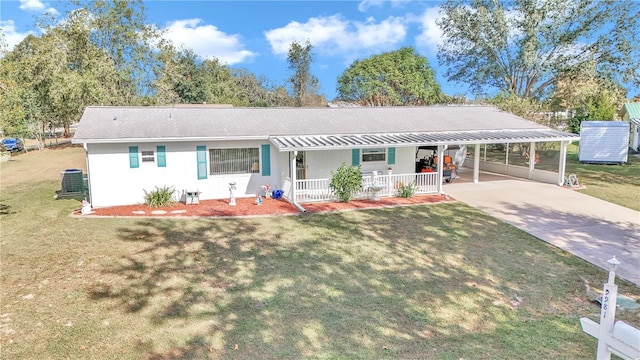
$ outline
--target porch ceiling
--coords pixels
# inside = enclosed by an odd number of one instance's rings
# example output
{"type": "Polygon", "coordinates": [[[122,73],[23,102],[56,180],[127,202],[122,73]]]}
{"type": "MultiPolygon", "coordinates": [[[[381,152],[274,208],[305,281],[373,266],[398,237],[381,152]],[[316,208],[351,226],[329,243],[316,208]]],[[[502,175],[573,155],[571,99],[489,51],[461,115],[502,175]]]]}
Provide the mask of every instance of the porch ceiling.
{"type": "Polygon", "coordinates": [[[507,129],[503,130],[491,130],[407,133],[387,134],[362,134],[328,135],[275,136],[268,137],[270,141],[280,152],[341,149],[383,147],[404,147],[430,145],[452,145],[475,144],[508,143],[570,141],[579,140],[579,135],[559,131],[551,129],[524,129],[512,130],[507,129]]]}

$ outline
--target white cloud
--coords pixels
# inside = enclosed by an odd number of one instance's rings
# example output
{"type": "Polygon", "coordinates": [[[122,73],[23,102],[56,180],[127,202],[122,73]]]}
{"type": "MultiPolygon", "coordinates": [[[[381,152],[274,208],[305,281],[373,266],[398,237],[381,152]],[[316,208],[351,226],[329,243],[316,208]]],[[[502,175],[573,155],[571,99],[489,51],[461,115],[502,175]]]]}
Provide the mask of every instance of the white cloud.
{"type": "Polygon", "coordinates": [[[49,13],[53,15],[57,15],[58,11],[53,7],[49,7],[47,3],[43,3],[42,1],[38,0],[20,0],[20,4],[19,8],[23,10],[28,11],[43,13],[49,13]]]}
{"type": "Polygon", "coordinates": [[[422,15],[418,17],[417,21],[420,23],[421,33],[416,38],[416,42],[419,47],[425,47],[433,50],[437,50],[437,47],[443,43],[443,33],[436,23],[436,22],[442,15],[439,7],[434,7],[430,8],[427,8],[422,15]]]}
{"type": "Polygon", "coordinates": [[[0,20],[0,28],[4,35],[8,46],[7,50],[11,51],[14,47],[18,44],[26,37],[30,34],[36,34],[31,31],[23,33],[17,32],[15,24],[13,20],[0,20]]]}
{"type": "Polygon", "coordinates": [[[231,65],[245,61],[256,56],[257,54],[245,49],[238,35],[227,34],[219,30],[216,26],[203,24],[201,19],[192,19],[179,20],[169,23],[164,29],[166,32],[164,36],[166,39],[170,40],[177,46],[182,45],[193,50],[199,57],[211,59],[215,57],[223,64],[231,65]]]}
{"type": "Polygon", "coordinates": [[[369,9],[373,7],[379,7],[381,8],[384,4],[389,3],[390,3],[392,7],[397,7],[403,4],[410,2],[412,0],[362,0],[358,5],[358,10],[362,12],[366,12],[369,9]]]}
{"type": "Polygon", "coordinates": [[[283,27],[266,31],[265,36],[270,44],[273,53],[282,55],[287,54],[291,43],[295,41],[303,43],[308,39],[314,47],[324,53],[333,54],[343,54],[348,56],[358,52],[376,52],[388,50],[403,42],[408,32],[403,18],[390,17],[378,23],[372,17],[363,22],[346,20],[339,15],[334,15],[329,17],[318,17],[310,18],[305,24],[293,21],[283,27]]]}
{"type": "Polygon", "coordinates": [[[384,0],[362,0],[358,5],[358,10],[362,12],[364,12],[370,8],[373,7],[382,7],[384,0]]]}

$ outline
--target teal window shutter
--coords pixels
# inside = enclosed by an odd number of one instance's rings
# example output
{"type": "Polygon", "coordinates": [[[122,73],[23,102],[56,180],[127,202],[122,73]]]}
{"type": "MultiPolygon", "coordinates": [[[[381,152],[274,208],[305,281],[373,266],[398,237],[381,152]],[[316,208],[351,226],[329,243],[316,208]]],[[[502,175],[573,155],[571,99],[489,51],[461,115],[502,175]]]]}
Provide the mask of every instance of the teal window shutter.
{"type": "Polygon", "coordinates": [[[360,163],[360,149],[352,149],[352,166],[358,166],[360,163]]]}
{"type": "Polygon", "coordinates": [[[129,156],[130,168],[139,168],[138,148],[137,146],[130,146],[129,149],[129,156]]]}
{"type": "Polygon", "coordinates": [[[262,144],[261,147],[261,154],[262,176],[269,176],[271,175],[270,166],[270,145],[268,144],[262,144]]]}
{"type": "Polygon", "coordinates": [[[395,147],[392,147],[388,148],[388,165],[394,165],[395,163],[395,159],[396,149],[395,147]]]}
{"type": "Polygon", "coordinates": [[[160,167],[166,167],[166,150],[165,146],[157,146],[157,166],[160,167]]]}
{"type": "Polygon", "coordinates": [[[206,146],[197,146],[197,167],[198,179],[206,179],[207,177],[206,151],[206,146]]]}

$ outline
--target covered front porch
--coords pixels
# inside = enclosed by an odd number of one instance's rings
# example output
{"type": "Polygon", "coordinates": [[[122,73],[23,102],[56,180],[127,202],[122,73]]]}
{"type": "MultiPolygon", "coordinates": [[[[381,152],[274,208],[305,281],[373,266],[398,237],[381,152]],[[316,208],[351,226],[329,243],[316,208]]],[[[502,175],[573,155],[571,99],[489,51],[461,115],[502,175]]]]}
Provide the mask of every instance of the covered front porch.
{"type": "MultiPolygon", "coordinates": [[[[493,143],[453,145],[443,144],[433,146],[436,150],[433,155],[443,160],[449,155],[454,161],[455,169],[448,178],[441,162],[436,165],[433,172],[418,172],[414,170],[421,159],[416,156],[425,145],[399,147],[397,142],[393,148],[386,148],[386,154],[393,153],[395,157],[393,167],[389,166],[387,170],[363,170],[363,178],[361,190],[356,195],[355,199],[378,199],[382,197],[397,197],[401,187],[408,185],[414,187],[415,195],[438,194],[446,194],[444,187],[449,181],[456,182],[463,181],[477,183],[481,181],[491,181],[497,175],[503,175],[559,185],[563,185],[565,180],[566,154],[570,139],[552,142],[541,142],[493,143]],[[538,147],[542,147],[545,151],[540,151],[541,156],[536,152],[538,147]],[[526,148],[526,154],[521,150],[526,148]]],[[[285,197],[295,204],[331,201],[337,201],[329,186],[330,180],[330,172],[324,177],[298,178],[306,172],[301,171],[297,150],[290,153],[291,162],[289,172],[284,185],[285,197]]],[[[320,157],[339,157],[329,149],[315,154],[320,157]]]]}

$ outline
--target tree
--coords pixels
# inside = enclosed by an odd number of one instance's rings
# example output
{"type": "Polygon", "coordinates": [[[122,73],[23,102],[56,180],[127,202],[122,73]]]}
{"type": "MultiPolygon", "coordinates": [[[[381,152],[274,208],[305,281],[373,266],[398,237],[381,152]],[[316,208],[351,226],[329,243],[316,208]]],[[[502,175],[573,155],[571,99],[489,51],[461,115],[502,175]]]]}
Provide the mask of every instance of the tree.
{"type": "Polygon", "coordinates": [[[294,100],[289,94],[284,86],[278,86],[270,85],[265,77],[258,77],[247,69],[232,69],[232,77],[237,87],[237,94],[242,102],[241,106],[262,107],[270,107],[274,106],[279,107],[294,105],[294,100]]]}
{"type": "Polygon", "coordinates": [[[107,54],[118,74],[118,96],[113,99],[113,105],[136,105],[142,103],[143,99],[152,96],[154,76],[160,63],[157,59],[153,44],[159,43],[162,34],[151,25],[147,24],[142,0],[97,0],[91,1],[73,0],[74,5],[84,6],[87,12],[87,20],[91,30],[90,39],[93,44],[107,54]]]}
{"type": "Polygon", "coordinates": [[[418,55],[413,48],[405,47],[399,50],[385,53],[352,63],[349,67],[338,79],[338,97],[347,101],[351,101],[368,106],[408,106],[427,105],[439,103],[444,99],[440,87],[435,78],[435,73],[430,66],[428,60],[423,56],[418,55]]]}
{"type": "Polygon", "coordinates": [[[308,39],[303,47],[297,40],[291,43],[287,58],[288,64],[288,70],[292,72],[291,76],[289,77],[288,82],[291,86],[292,92],[292,96],[295,101],[295,105],[299,107],[307,106],[309,102],[318,101],[313,98],[318,96],[318,79],[311,74],[311,64],[314,60],[314,56],[312,52],[313,47],[308,39]]]}
{"type": "Polygon", "coordinates": [[[65,135],[69,135],[69,124],[78,121],[86,105],[96,105],[109,104],[116,92],[118,78],[112,63],[105,53],[92,44],[89,39],[90,29],[86,21],[87,13],[82,9],[70,13],[68,18],[58,26],[50,29],[41,37],[30,35],[0,60],[0,79],[7,85],[2,89],[3,95],[0,105],[9,111],[0,117],[3,127],[23,136],[31,135],[38,140],[41,149],[44,145],[43,133],[49,128],[64,127],[65,135]]]}
{"type": "Polygon", "coordinates": [[[443,17],[437,22],[444,34],[444,42],[439,48],[438,58],[442,64],[448,65],[447,76],[449,80],[470,84],[473,90],[479,93],[486,93],[490,90],[504,91],[526,99],[544,99],[552,93],[560,76],[567,73],[595,64],[597,73],[621,83],[640,85],[640,32],[638,25],[640,3],[632,1],[567,0],[547,1],[515,0],[506,3],[493,0],[449,0],[441,6],[443,17]]]}
{"type": "Polygon", "coordinates": [[[156,104],[173,104],[177,103],[198,104],[231,104],[235,106],[265,107],[270,106],[290,106],[292,101],[284,88],[272,88],[266,84],[266,80],[257,76],[246,69],[231,69],[225,65],[221,65],[217,59],[201,59],[190,49],[175,49],[171,44],[162,42],[159,52],[159,58],[162,64],[157,70],[156,76],[155,91],[152,102],[156,104]]]}

